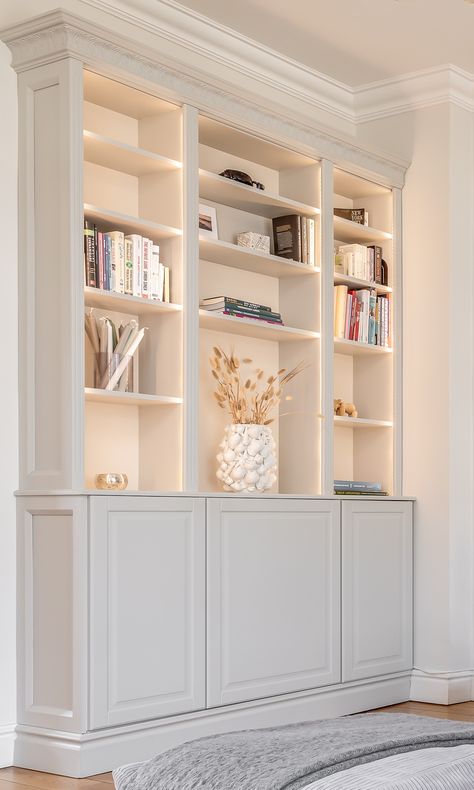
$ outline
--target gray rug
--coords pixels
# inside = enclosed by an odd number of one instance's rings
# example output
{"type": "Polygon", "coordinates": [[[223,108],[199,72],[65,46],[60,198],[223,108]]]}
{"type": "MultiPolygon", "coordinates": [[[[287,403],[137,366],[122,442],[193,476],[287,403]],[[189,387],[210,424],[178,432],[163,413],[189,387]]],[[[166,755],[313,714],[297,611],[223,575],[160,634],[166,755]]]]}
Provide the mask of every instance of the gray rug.
{"type": "Polygon", "coordinates": [[[313,721],[264,729],[241,731],[206,737],[189,742],[163,753],[148,761],[116,769],[113,774],[117,790],[242,790],[297,790],[312,782],[353,766],[401,753],[436,746],[448,747],[466,743],[474,744],[474,725],[405,714],[379,713],[313,721]]]}

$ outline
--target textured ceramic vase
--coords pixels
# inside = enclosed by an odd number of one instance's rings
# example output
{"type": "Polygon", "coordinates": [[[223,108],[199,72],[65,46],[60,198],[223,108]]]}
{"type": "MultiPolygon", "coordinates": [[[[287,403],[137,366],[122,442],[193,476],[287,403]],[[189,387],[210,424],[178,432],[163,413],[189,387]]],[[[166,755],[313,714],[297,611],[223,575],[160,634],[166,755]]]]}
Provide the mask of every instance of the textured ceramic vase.
{"type": "Polygon", "coordinates": [[[231,424],[226,426],[224,438],[220,446],[220,451],[216,457],[219,465],[216,475],[223,485],[224,490],[238,492],[262,492],[271,488],[276,480],[277,465],[275,451],[275,444],[270,426],[251,424],[231,424]]]}

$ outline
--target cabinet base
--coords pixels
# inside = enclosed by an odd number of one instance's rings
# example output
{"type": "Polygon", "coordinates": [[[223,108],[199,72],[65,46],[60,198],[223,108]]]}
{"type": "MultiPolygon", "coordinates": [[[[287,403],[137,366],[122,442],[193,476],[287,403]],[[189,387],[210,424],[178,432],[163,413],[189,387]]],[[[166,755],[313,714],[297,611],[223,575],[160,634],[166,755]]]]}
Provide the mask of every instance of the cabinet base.
{"type": "Polygon", "coordinates": [[[335,717],[407,701],[410,694],[411,673],[342,685],[210,710],[80,734],[70,733],[23,725],[17,727],[14,758],[14,766],[80,778],[108,771],[120,765],[150,758],[160,752],[186,741],[204,736],[237,729],[266,727],[312,719],[335,717]]]}

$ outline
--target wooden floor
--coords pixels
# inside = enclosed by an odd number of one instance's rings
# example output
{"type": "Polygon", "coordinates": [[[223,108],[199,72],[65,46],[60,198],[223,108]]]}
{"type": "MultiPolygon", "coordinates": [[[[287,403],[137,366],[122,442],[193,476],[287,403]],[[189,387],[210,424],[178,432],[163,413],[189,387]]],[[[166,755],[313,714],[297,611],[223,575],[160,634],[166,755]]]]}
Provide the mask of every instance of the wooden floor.
{"type": "MultiPolygon", "coordinates": [[[[0,790],[110,790],[113,783],[111,772],[90,777],[86,779],[76,779],[11,767],[11,768],[0,769],[0,790]]],[[[448,706],[443,706],[414,702],[409,702],[380,709],[385,712],[402,712],[448,719],[474,722],[474,702],[469,702],[448,706]]]]}

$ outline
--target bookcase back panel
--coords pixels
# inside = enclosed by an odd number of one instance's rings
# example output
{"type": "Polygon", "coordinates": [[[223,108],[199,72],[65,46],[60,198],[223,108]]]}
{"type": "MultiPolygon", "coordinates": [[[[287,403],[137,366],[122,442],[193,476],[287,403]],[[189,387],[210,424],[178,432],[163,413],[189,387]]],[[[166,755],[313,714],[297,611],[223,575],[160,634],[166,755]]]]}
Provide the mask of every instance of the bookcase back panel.
{"type": "Polygon", "coordinates": [[[148,328],[140,347],[140,391],[144,393],[182,397],[183,389],[182,312],[143,317],[142,324],[148,328]]]}
{"type": "Polygon", "coordinates": [[[183,460],[182,456],[183,438],[183,410],[180,405],[155,408],[141,407],[139,413],[139,489],[143,490],[174,491],[181,491],[183,486],[182,477],[183,460]]]}
{"type": "Polygon", "coordinates": [[[306,276],[295,277],[284,277],[279,280],[279,300],[281,312],[285,323],[293,327],[313,331],[320,331],[320,276],[312,273],[306,276]]]}
{"type": "Polygon", "coordinates": [[[85,100],[83,107],[83,122],[85,130],[90,131],[135,147],[139,147],[139,123],[137,119],[85,100]]]}
{"type": "Polygon", "coordinates": [[[333,398],[342,400],[350,403],[354,402],[354,387],[353,380],[354,360],[352,356],[340,354],[334,354],[334,375],[333,398]]]}
{"type": "MultiPolygon", "coordinates": [[[[137,217],[139,216],[139,179],[134,176],[86,161],[84,165],[84,183],[83,188],[84,202],[95,206],[104,207],[110,210],[137,217]]],[[[107,228],[104,230],[111,230],[116,228],[107,228]]]]}
{"type": "Polygon", "coordinates": [[[183,132],[182,111],[173,107],[173,105],[169,105],[171,111],[151,115],[144,117],[139,121],[138,134],[138,144],[142,148],[172,159],[178,161],[182,161],[183,151],[183,132]]]}
{"type": "Polygon", "coordinates": [[[206,205],[216,208],[218,239],[236,244],[238,233],[250,231],[269,236],[270,238],[271,251],[273,252],[273,238],[272,223],[271,219],[209,200],[201,196],[200,203],[206,205]]]}
{"type": "Polygon", "coordinates": [[[87,402],[85,406],[85,483],[87,488],[95,488],[95,476],[100,473],[111,472],[126,473],[129,481],[128,486],[131,490],[138,489],[139,485],[139,407],[127,405],[113,405],[87,402]]]}
{"type": "Polygon", "coordinates": [[[314,164],[282,170],[279,175],[279,193],[287,197],[315,207],[320,207],[321,203],[321,172],[319,162],[314,164]]]}
{"type": "Polygon", "coordinates": [[[281,492],[296,494],[308,493],[312,495],[321,494],[321,411],[320,340],[280,345],[279,361],[280,367],[289,371],[301,362],[308,367],[285,388],[279,409],[279,484],[281,492]]]}
{"type": "Polygon", "coordinates": [[[354,431],[354,479],[359,480],[382,482],[382,490],[393,493],[393,431],[389,428],[373,428],[362,431],[354,431]]]}
{"type": "Polygon", "coordinates": [[[199,280],[199,300],[216,296],[225,296],[261,304],[268,306],[274,311],[278,311],[280,306],[279,297],[279,279],[206,261],[201,261],[199,280]]]}
{"type": "MultiPolygon", "coordinates": [[[[215,476],[217,466],[216,455],[219,451],[219,446],[224,436],[224,427],[232,421],[227,411],[219,407],[214,397],[215,381],[211,374],[209,359],[213,354],[213,347],[219,346],[228,354],[232,352],[240,359],[250,358],[253,363],[242,368],[254,379],[257,368],[263,369],[265,374],[263,380],[280,369],[279,343],[267,341],[219,332],[200,329],[200,378],[199,401],[199,467],[200,471],[199,488],[204,491],[223,491],[222,486],[215,476]]],[[[272,425],[273,436],[279,450],[279,428],[277,418],[272,425]]],[[[275,485],[273,492],[279,490],[275,485]]]]}
{"type": "MultiPolygon", "coordinates": [[[[334,426],[334,480],[354,480],[354,430],[334,426]]],[[[368,478],[359,478],[363,480],[368,478]]]]}
{"type": "Polygon", "coordinates": [[[258,181],[264,184],[266,190],[274,193],[279,194],[280,190],[279,181],[279,173],[254,161],[248,160],[234,155],[226,151],[219,150],[200,144],[199,147],[199,165],[202,169],[219,174],[226,169],[233,169],[243,171],[249,175],[253,180],[258,181]]]}
{"type": "Polygon", "coordinates": [[[150,221],[174,227],[181,228],[183,211],[182,204],[182,171],[179,169],[161,173],[145,175],[139,178],[138,195],[139,216],[150,221]]]}
{"type": "Polygon", "coordinates": [[[360,416],[379,420],[392,420],[394,415],[393,410],[393,357],[391,353],[386,355],[360,356],[354,358],[353,399],[360,416]]]}
{"type": "Polygon", "coordinates": [[[392,196],[389,192],[387,195],[364,197],[353,200],[353,207],[357,208],[361,207],[367,209],[369,216],[369,226],[391,233],[393,229],[393,217],[392,196]]]}

